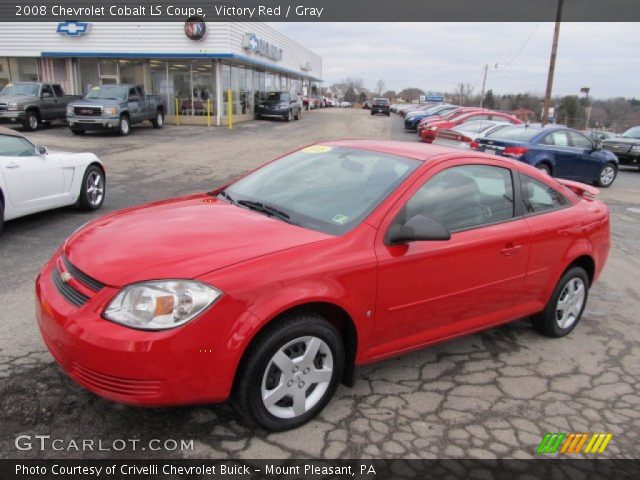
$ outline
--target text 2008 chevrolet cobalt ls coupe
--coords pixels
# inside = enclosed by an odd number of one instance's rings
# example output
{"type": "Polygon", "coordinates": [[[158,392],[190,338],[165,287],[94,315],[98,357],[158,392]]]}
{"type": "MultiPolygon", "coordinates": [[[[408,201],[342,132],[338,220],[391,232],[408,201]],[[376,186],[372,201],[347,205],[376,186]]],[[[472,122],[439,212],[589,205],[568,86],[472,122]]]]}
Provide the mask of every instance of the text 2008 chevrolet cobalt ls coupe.
{"type": "Polygon", "coordinates": [[[116,401],[140,405],[164,405],[232,401],[245,418],[269,430],[284,430],[307,422],[327,404],[340,381],[352,383],[355,366],[531,315],[538,330],[552,337],[563,337],[576,326],[584,309],[589,289],[600,273],[610,250],[608,206],[594,199],[595,187],[551,178],[525,164],[493,156],[404,143],[367,141],[336,141],[307,147],[274,161],[216,191],[137,207],[107,215],[72,234],[37,278],[38,321],[44,339],[54,357],[72,378],[92,392],[116,401]]]}

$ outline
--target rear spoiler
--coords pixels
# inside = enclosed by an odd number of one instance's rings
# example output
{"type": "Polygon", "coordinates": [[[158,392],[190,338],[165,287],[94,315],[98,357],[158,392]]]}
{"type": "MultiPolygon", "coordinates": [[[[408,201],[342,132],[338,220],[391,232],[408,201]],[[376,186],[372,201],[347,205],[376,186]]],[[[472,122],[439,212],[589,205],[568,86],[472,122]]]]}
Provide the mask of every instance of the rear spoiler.
{"type": "Polygon", "coordinates": [[[568,188],[576,194],[581,197],[585,196],[585,194],[592,196],[598,195],[600,193],[599,189],[589,185],[582,183],[563,179],[555,178],[559,183],[568,188]]]}

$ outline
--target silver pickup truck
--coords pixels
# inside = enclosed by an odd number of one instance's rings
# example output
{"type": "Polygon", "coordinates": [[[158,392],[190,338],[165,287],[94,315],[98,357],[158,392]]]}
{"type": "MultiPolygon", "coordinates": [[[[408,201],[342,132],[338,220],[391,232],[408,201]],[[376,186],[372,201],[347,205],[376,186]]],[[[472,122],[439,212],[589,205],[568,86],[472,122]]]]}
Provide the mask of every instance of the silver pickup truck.
{"type": "Polygon", "coordinates": [[[93,87],[83,99],[69,103],[67,107],[66,114],[68,125],[72,132],[77,135],[82,135],[88,130],[107,130],[116,132],[121,135],[129,135],[131,125],[145,121],[150,121],[154,128],[162,128],[166,107],[162,96],[146,95],[141,86],[129,84],[114,84],[93,87]]]}
{"type": "Polygon", "coordinates": [[[0,122],[22,124],[25,129],[31,131],[37,130],[39,126],[46,125],[52,121],[59,119],[64,120],[68,103],[80,98],[80,96],[66,95],[63,89],[59,84],[34,82],[17,82],[6,85],[0,92],[0,122]]]}

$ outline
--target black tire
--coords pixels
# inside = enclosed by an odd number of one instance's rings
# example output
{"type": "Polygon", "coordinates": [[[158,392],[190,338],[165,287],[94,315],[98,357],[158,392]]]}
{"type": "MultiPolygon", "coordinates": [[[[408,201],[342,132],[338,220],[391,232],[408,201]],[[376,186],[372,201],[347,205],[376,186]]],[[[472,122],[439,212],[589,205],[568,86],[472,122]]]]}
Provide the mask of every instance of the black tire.
{"type": "MultiPolygon", "coordinates": [[[[283,431],[297,427],[309,421],[323,409],[332,397],[342,376],[345,354],[342,340],[336,328],[321,316],[314,313],[301,313],[283,319],[261,332],[245,354],[239,367],[232,397],[232,403],[248,424],[259,426],[269,431],[283,431]],[[267,410],[262,398],[263,379],[269,379],[267,370],[275,354],[288,343],[299,338],[313,336],[323,341],[330,350],[333,360],[332,376],[327,389],[313,406],[300,415],[289,418],[279,418],[267,410]]],[[[311,388],[311,381],[304,394],[308,397],[316,387],[311,388]]],[[[295,379],[291,383],[300,381],[301,373],[297,373],[295,379]]],[[[278,373],[279,378],[284,373],[278,373]]]]}
{"type": "Polygon", "coordinates": [[[77,129],[71,129],[71,132],[75,135],[76,135],[80,136],[85,134],[85,130],[77,129]]]}
{"type": "Polygon", "coordinates": [[[106,177],[103,171],[96,165],[90,165],[86,170],[82,181],[81,188],[77,203],[78,209],[85,211],[91,211],[98,210],[103,205],[106,194],[106,177]],[[92,175],[97,175],[101,178],[102,186],[102,193],[98,202],[93,199],[89,190],[91,186],[90,183],[94,177],[92,175]]]}
{"type": "Polygon", "coordinates": [[[390,117],[390,113],[387,113],[386,116],[389,117],[390,117]]]}
{"type": "Polygon", "coordinates": [[[290,109],[288,113],[288,114],[284,116],[284,118],[286,122],[290,122],[292,118],[292,113],[290,109]]]}
{"type": "Polygon", "coordinates": [[[4,205],[2,200],[0,198],[0,235],[2,232],[4,220],[4,205]]]}
{"type": "Polygon", "coordinates": [[[565,336],[571,332],[579,322],[588,300],[589,278],[585,270],[578,266],[573,266],[564,273],[553,292],[549,301],[544,310],[536,315],[532,318],[534,327],[541,333],[550,337],[557,338],[565,336]],[[565,287],[571,288],[570,282],[574,280],[582,284],[584,289],[584,295],[581,306],[572,323],[565,327],[559,326],[558,312],[559,302],[565,291],[565,287]]]}
{"type": "Polygon", "coordinates": [[[127,136],[130,132],[131,125],[130,124],[130,119],[128,115],[124,114],[120,116],[119,125],[118,123],[117,133],[121,136],[127,136]]]}
{"type": "Polygon", "coordinates": [[[153,128],[159,129],[163,127],[164,120],[164,116],[163,111],[159,109],[156,113],[156,117],[151,121],[153,128]]]}
{"type": "Polygon", "coordinates": [[[618,171],[617,167],[614,163],[611,162],[604,164],[599,173],[598,180],[594,183],[598,186],[602,188],[607,188],[611,186],[614,182],[617,176],[618,171]]]}
{"type": "Polygon", "coordinates": [[[40,124],[40,117],[37,111],[33,110],[26,111],[25,119],[23,125],[24,129],[28,131],[36,131],[40,124]]]}
{"type": "Polygon", "coordinates": [[[300,120],[301,116],[301,110],[297,110],[299,111],[295,114],[294,119],[297,120],[295,121],[300,120]]]}
{"type": "Polygon", "coordinates": [[[373,117],[374,113],[372,110],[370,114],[371,115],[372,115],[373,117]]]}
{"type": "Polygon", "coordinates": [[[542,172],[546,174],[551,176],[551,170],[550,166],[546,163],[541,163],[537,165],[536,164],[536,168],[542,172]]]}

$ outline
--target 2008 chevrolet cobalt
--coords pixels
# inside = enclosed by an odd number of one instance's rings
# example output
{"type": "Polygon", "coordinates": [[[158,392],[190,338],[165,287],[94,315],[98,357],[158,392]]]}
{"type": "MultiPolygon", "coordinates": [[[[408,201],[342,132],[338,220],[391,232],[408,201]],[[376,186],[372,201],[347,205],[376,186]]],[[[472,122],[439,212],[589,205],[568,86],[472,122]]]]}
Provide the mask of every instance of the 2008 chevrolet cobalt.
{"type": "Polygon", "coordinates": [[[213,192],[149,204],[109,214],[74,232],[43,269],[36,282],[38,323],[48,348],[69,376],[91,391],[118,402],[148,406],[231,401],[247,420],[270,430],[285,430],[306,422],[327,405],[339,382],[353,383],[355,366],[532,315],[535,327],[550,337],[563,337],[579,323],[590,288],[604,266],[610,246],[608,206],[594,199],[596,188],[578,183],[554,179],[521,162],[472,152],[455,152],[441,147],[377,141],[334,141],[307,147],[284,156],[213,192]]]}

